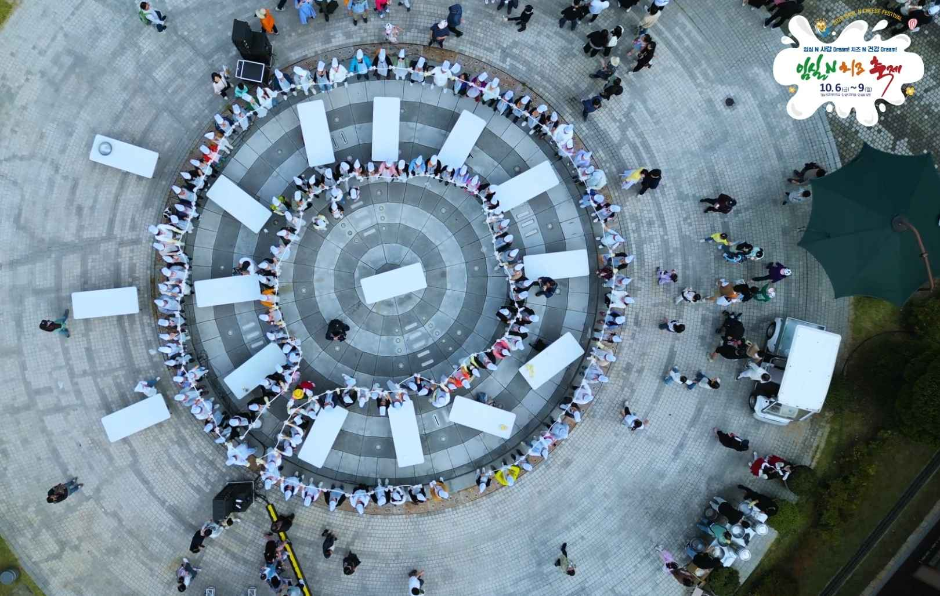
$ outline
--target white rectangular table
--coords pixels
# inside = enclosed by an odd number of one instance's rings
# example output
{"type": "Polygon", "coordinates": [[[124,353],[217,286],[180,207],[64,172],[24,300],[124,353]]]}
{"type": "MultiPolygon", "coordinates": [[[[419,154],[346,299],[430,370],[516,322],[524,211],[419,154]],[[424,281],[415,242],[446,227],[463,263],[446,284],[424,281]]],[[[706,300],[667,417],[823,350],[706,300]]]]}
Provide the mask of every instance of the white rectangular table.
{"type": "Polygon", "coordinates": [[[260,203],[222,174],[207,192],[207,197],[218,205],[253,232],[257,234],[271,216],[271,211],[260,203]]]}
{"type": "Polygon", "coordinates": [[[197,307],[206,307],[218,305],[261,300],[260,282],[256,274],[240,275],[228,277],[195,281],[194,288],[197,307]]]}
{"type": "Polygon", "coordinates": [[[401,408],[388,408],[388,414],[398,466],[402,467],[420,464],[425,460],[419,434],[414,404],[411,400],[402,404],[401,408]]]}
{"type": "Polygon", "coordinates": [[[579,358],[584,352],[575,337],[569,332],[554,342],[518,370],[528,382],[533,389],[537,388],[563,370],[570,364],[579,358]]]}
{"type": "Polygon", "coordinates": [[[528,279],[537,279],[541,277],[549,277],[557,280],[568,278],[585,276],[589,275],[589,263],[586,249],[524,256],[523,260],[525,274],[528,279]]]}
{"type": "Polygon", "coordinates": [[[489,406],[475,400],[462,397],[455,397],[449,416],[450,421],[465,426],[506,439],[510,438],[516,415],[512,412],[489,406]]]}
{"type": "Polygon", "coordinates": [[[333,163],[335,159],[332,142],[325,111],[324,103],[321,99],[298,104],[297,109],[309,167],[333,163]]]}
{"type": "Polygon", "coordinates": [[[337,406],[332,408],[323,410],[319,413],[300,450],[297,457],[302,460],[309,463],[318,468],[323,466],[348,414],[345,408],[337,406]]]}
{"type": "Polygon", "coordinates": [[[500,202],[500,208],[504,211],[508,211],[524,203],[538,195],[549,190],[560,183],[550,161],[545,161],[497,186],[495,197],[500,202]]]}
{"type": "Polygon", "coordinates": [[[71,293],[72,307],[72,318],[81,319],[135,314],[139,312],[138,293],[136,286],[123,288],[78,292],[71,293]]]}
{"type": "Polygon", "coordinates": [[[426,288],[427,284],[423,268],[420,262],[373,276],[361,279],[361,285],[366,302],[370,304],[426,288]]]}
{"type": "Polygon", "coordinates": [[[372,141],[372,161],[377,162],[392,161],[397,162],[399,158],[399,148],[400,98],[392,97],[374,97],[373,102],[372,141]]]}
{"type": "Polygon", "coordinates": [[[92,161],[147,178],[152,178],[160,155],[156,152],[98,134],[95,136],[89,157],[92,161]],[[103,155],[100,151],[100,145],[103,141],[111,144],[111,152],[107,155],[103,155]]]}
{"type": "Polygon", "coordinates": [[[448,136],[438,154],[439,160],[443,165],[457,169],[463,166],[478,139],[485,128],[487,122],[468,111],[464,110],[448,136]]]}
{"type": "Polygon", "coordinates": [[[112,443],[169,419],[170,415],[162,395],[158,393],[143,400],[100,418],[109,439],[112,443]]]}
{"type": "Polygon", "coordinates": [[[272,374],[278,367],[287,363],[287,359],[280,347],[276,344],[270,343],[223,379],[224,381],[237,399],[242,399],[255,388],[259,386],[267,375],[272,374]]]}

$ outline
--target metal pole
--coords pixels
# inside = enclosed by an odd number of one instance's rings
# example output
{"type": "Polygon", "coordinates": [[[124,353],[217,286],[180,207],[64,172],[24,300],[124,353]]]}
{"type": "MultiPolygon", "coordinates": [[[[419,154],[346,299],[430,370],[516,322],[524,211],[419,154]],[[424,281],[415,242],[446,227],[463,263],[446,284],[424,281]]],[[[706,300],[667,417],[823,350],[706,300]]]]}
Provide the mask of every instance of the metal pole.
{"type": "Polygon", "coordinates": [[[922,241],[921,236],[916,228],[908,221],[906,217],[899,215],[894,218],[892,222],[892,227],[897,231],[902,231],[907,230],[912,232],[920,249],[920,257],[924,260],[929,282],[929,288],[931,292],[935,290],[935,282],[932,273],[927,251],[922,241]]]}

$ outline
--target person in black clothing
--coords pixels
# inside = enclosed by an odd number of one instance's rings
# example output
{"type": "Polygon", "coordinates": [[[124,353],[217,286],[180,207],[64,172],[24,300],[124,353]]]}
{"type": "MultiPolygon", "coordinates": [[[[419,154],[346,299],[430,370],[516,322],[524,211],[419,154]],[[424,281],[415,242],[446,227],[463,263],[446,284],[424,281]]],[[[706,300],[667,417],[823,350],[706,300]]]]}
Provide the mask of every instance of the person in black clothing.
{"type": "Polygon", "coordinates": [[[538,282],[540,289],[536,292],[536,296],[544,296],[547,298],[551,298],[557,290],[558,285],[556,281],[549,277],[539,277],[538,282]]]}
{"type": "Polygon", "coordinates": [[[582,47],[585,54],[589,53],[590,57],[594,57],[602,50],[606,48],[607,44],[610,40],[610,32],[606,29],[594,31],[586,35],[587,43],[582,47]]]}
{"type": "Polygon", "coordinates": [[[336,535],[332,533],[332,531],[328,529],[324,529],[320,536],[324,536],[324,541],[322,547],[323,556],[328,559],[332,556],[336,539],[336,535]]]}
{"type": "Polygon", "coordinates": [[[271,524],[270,531],[276,533],[287,533],[292,526],[295,514],[290,514],[285,516],[279,516],[278,519],[271,524]]]}
{"type": "Polygon", "coordinates": [[[739,523],[743,519],[744,515],[743,513],[737,510],[727,502],[724,501],[719,504],[717,510],[719,514],[727,518],[728,522],[732,525],[739,523]]]}
{"type": "Polygon", "coordinates": [[[523,32],[526,28],[528,23],[532,16],[534,9],[531,5],[526,5],[523,9],[519,16],[515,17],[509,17],[505,20],[510,21],[518,21],[519,26],[516,32],[523,32]]]}
{"type": "Polygon", "coordinates": [[[661,169],[655,169],[647,170],[643,169],[639,194],[642,195],[649,189],[656,189],[661,181],[661,169]]]}
{"type": "Polygon", "coordinates": [[[577,24],[588,14],[587,2],[582,3],[582,0],[572,0],[572,4],[563,9],[559,21],[559,28],[563,28],[566,22],[570,22],[572,31],[576,29],[577,24]]]}
{"type": "Polygon", "coordinates": [[[344,575],[352,575],[356,570],[358,566],[361,562],[357,555],[350,551],[347,555],[343,560],[343,571],[344,575]]]}
{"type": "Polygon", "coordinates": [[[779,507],[774,499],[766,495],[754,491],[743,485],[739,484],[737,487],[744,491],[744,499],[751,502],[755,506],[763,512],[769,517],[771,517],[779,511],[779,507]]]}
{"type": "Polygon", "coordinates": [[[278,556],[278,551],[279,541],[274,535],[267,535],[270,539],[265,543],[264,557],[266,564],[274,563],[278,556]]]}
{"type": "Polygon", "coordinates": [[[346,337],[346,333],[351,329],[348,325],[339,319],[334,319],[329,322],[326,337],[329,341],[345,341],[346,337]]]}
{"type": "Polygon", "coordinates": [[[707,570],[716,568],[721,566],[721,560],[705,553],[698,553],[693,557],[692,561],[698,568],[707,570]]]}
{"type": "Polygon", "coordinates": [[[448,26],[448,21],[445,19],[435,24],[430,27],[431,34],[430,39],[427,45],[429,47],[437,43],[442,50],[444,46],[444,41],[450,33],[448,26]]]}
{"type": "Polygon", "coordinates": [[[613,97],[621,95],[623,93],[623,89],[620,78],[615,78],[606,85],[599,95],[606,101],[608,101],[613,97]]]}
{"type": "Polygon", "coordinates": [[[639,52],[636,67],[631,71],[635,73],[644,68],[652,68],[650,63],[654,56],[656,47],[656,41],[650,41],[644,49],[639,52]]]}
{"type": "Polygon", "coordinates": [[[190,552],[197,554],[204,548],[204,540],[212,533],[211,529],[205,528],[200,528],[194,535],[191,541],[190,548],[190,552]]]}
{"type": "Polygon", "coordinates": [[[740,314],[732,313],[728,311],[723,311],[724,319],[721,326],[716,331],[716,333],[723,334],[724,337],[739,340],[743,339],[745,331],[744,325],[740,321],[740,314]]]}
{"type": "Polygon", "coordinates": [[[891,36],[902,33],[912,31],[907,22],[914,19],[917,23],[915,28],[919,28],[930,23],[933,19],[929,13],[922,9],[908,11],[907,19],[902,19],[894,22],[887,32],[891,36]]]}
{"type": "Polygon", "coordinates": [[[699,201],[702,203],[706,203],[711,205],[704,210],[704,213],[715,212],[725,214],[729,214],[736,205],[736,200],[722,192],[716,199],[706,198],[699,201]]]}
{"type": "Polygon", "coordinates": [[[749,448],[749,441],[745,439],[742,439],[733,433],[726,433],[717,428],[715,429],[719,442],[725,447],[740,452],[746,452],[749,448]]]}
{"type": "Polygon", "coordinates": [[[776,6],[764,23],[764,28],[767,28],[773,21],[777,21],[770,28],[778,28],[793,16],[803,11],[802,0],[790,0],[776,6]]]}

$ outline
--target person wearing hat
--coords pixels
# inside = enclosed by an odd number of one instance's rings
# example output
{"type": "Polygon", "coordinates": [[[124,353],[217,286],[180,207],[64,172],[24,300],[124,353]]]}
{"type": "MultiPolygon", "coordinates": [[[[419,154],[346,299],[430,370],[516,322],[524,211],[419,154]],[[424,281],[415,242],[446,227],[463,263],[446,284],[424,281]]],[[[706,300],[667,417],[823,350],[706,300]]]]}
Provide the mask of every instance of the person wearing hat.
{"type": "Polygon", "coordinates": [[[329,91],[333,86],[330,80],[329,72],[326,68],[326,64],[322,61],[319,61],[317,65],[317,69],[314,75],[314,79],[321,91],[329,91]]]}
{"type": "Polygon", "coordinates": [[[349,11],[352,16],[353,22],[354,25],[358,25],[357,17],[361,16],[364,23],[368,23],[367,11],[368,7],[368,0],[350,0],[349,5],[349,11]]]}
{"type": "Polygon", "coordinates": [[[419,58],[411,63],[410,68],[411,69],[410,84],[414,86],[414,83],[420,83],[424,86],[428,68],[426,65],[426,60],[423,56],[419,56],[419,58]]]}
{"type": "Polygon", "coordinates": [[[432,499],[438,501],[446,500],[450,498],[448,487],[443,480],[442,476],[439,481],[432,480],[429,484],[431,491],[432,499]]]}
{"type": "Polygon", "coordinates": [[[376,76],[381,79],[387,79],[390,74],[390,69],[393,65],[386,53],[385,48],[379,50],[375,57],[373,58],[372,63],[375,67],[376,71],[376,76]]]}
{"type": "Polygon", "coordinates": [[[446,59],[442,64],[433,68],[430,72],[433,82],[435,86],[445,88],[445,94],[447,91],[446,87],[449,86],[451,71],[450,73],[451,63],[446,59]]]}
{"type": "Polygon", "coordinates": [[[521,472],[521,469],[515,465],[508,465],[504,460],[503,465],[493,476],[500,485],[509,487],[513,486],[521,472]]]}
{"type": "Polygon", "coordinates": [[[793,273],[781,263],[775,262],[765,266],[768,270],[768,275],[756,277],[752,278],[752,281],[763,281],[768,280],[775,283],[787,278],[793,273]]]}
{"type": "Polygon", "coordinates": [[[405,49],[400,49],[397,59],[392,69],[394,72],[396,80],[405,80],[408,73],[408,63],[406,59],[406,53],[405,49]]]}
{"type": "Polygon", "coordinates": [[[531,18],[534,12],[534,9],[532,5],[525,5],[521,13],[516,17],[507,17],[506,21],[518,21],[518,27],[517,32],[522,32],[526,30],[527,24],[531,18]]]}
{"type": "Polygon", "coordinates": [[[368,57],[364,55],[361,49],[357,49],[355,57],[350,61],[348,71],[351,74],[355,74],[358,81],[364,76],[368,81],[370,78],[370,70],[372,65],[372,61],[368,57]]]}
{"type": "Polygon", "coordinates": [[[431,34],[430,35],[430,39],[427,45],[429,47],[435,44],[437,44],[442,50],[444,46],[444,41],[450,33],[448,26],[448,22],[446,19],[438,22],[430,27],[431,34]]]}
{"type": "Polygon", "coordinates": [[[364,485],[358,485],[350,498],[350,505],[356,510],[359,515],[363,515],[366,506],[368,506],[370,499],[368,493],[368,488],[364,485]]]}
{"type": "Polygon", "coordinates": [[[278,31],[273,15],[269,10],[262,8],[256,11],[255,15],[260,21],[262,29],[265,33],[277,35],[278,31]]]}

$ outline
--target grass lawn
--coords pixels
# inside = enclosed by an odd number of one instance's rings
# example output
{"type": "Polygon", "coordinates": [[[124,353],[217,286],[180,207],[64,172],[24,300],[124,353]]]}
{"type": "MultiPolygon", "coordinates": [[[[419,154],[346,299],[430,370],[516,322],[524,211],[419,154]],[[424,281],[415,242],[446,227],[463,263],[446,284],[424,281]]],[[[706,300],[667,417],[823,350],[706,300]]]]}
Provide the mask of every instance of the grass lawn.
{"type": "MultiPolygon", "coordinates": [[[[0,586],[0,596],[25,596],[30,593],[36,596],[42,596],[43,592],[39,589],[29,576],[23,572],[14,553],[10,550],[4,540],[0,537],[0,571],[15,567],[19,570],[20,576],[16,583],[11,586],[0,586]]],[[[5,0],[0,0],[1,4],[5,0]]]]}
{"type": "MultiPolygon", "coordinates": [[[[828,540],[808,522],[805,527],[779,537],[739,593],[746,594],[760,582],[760,578],[775,568],[795,577],[799,583],[798,596],[815,596],[854,553],[861,543],[888,512],[913,479],[934,454],[933,448],[893,434],[868,463],[876,469],[875,477],[856,495],[858,505],[851,518],[840,531],[838,540],[828,540]]],[[[898,378],[908,357],[904,348],[909,346],[910,336],[899,333],[882,335],[862,346],[852,357],[847,369],[848,378],[863,381],[849,384],[840,401],[832,393],[823,413],[828,416],[829,434],[815,467],[822,481],[829,481],[843,474],[841,458],[854,448],[874,438],[879,431],[891,425],[892,403],[898,387],[898,378]]],[[[886,537],[852,576],[840,593],[846,595],[858,594],[884,566],[907,536],[936,502],[936,496],[940,490],[940,478],[934,478],[902,514],[886,537]]],[[[850,352],[871,336],[900,329],[900,310],[889,303],[871,298],[854,298],[852,308],[850,352]]]]}
{"type": "Polygon", "coordinates": [[[3,25],[12,12],[14,8],[14,0],[0,0],[0,28],[3,25]]]}

